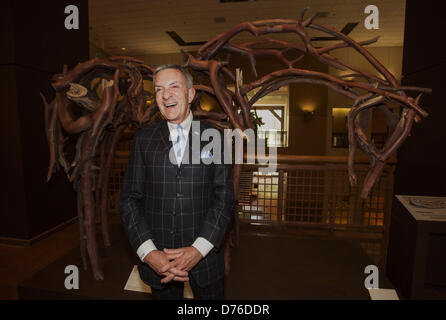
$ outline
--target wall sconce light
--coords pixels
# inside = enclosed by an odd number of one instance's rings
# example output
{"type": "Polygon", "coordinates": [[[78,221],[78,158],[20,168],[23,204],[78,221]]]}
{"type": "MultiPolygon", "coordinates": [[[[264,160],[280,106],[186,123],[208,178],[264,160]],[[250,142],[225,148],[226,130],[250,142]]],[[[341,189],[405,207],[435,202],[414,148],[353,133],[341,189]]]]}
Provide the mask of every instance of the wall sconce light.
{"type": "Polygon", "coordinates": [[[308,122],[314,119],[314,113],[315,115],[314,111],[304,110],[303,111],[303,117],[305,122],[308,122]]]}
{"type": "Polygon", "coordinates": [[[206,104],[201,104],[200,107],[201,105],[201,109],[208,112],[211,111],[212,107],[210,105],[206,104]]]}
{"type": "Polygon", "coordinates": [[[314,105],[306,104],[301,107],[301,109],[303,113],[303,117],[305,122],[307,122],[313,120],[315,115],[315,109],[316,109],[314,105]]]}

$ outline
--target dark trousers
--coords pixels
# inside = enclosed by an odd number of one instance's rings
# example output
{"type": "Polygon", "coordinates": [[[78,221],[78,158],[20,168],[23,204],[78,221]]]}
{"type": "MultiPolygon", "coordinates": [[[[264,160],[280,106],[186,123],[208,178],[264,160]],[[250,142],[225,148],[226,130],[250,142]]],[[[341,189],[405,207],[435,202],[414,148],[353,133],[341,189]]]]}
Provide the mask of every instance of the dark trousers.
{"type": "MultiPolygon", "coordinates": [[[[196,285],[195,281],[190,276],[190,283],[194,296],[195,300],[224,300],[224,278],[217,281],[206,287],[200,287],[196,285]]],[[[171,283],[167,284],[165,288],[161,289],[162,290],[152,288],[152,298],[155,300],[180,300],[184,299],[184,283],[176,281],[172,281],[171,283]]]]}

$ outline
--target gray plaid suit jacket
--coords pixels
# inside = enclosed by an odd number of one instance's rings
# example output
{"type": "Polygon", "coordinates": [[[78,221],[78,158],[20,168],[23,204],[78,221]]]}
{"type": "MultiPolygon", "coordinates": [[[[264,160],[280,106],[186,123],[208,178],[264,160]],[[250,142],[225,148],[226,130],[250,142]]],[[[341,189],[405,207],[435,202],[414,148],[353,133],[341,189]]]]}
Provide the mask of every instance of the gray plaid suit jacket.
{"type": "MultiPolygon", "coordinates": [[[[165,248],[175,248],[191,246],[197,237],[203,237],[215,246],[189,273],[192,280],[200,287],[204,287],[224,277],[224,259],[220,247],[232,215],[233,197],[232,165],[223,165],[223,157],[220,164],[187,164],[182,163],[180,168],[169,160],[169,153],[172,143],[169,139],[170,135],[166,120],[140,129],[135,135],[132,149],[123,180],[119,205],[123,226],[132,247],[135,252],[142,243],[151,238],[158,250],[165,248]]],[[[138,268],[142,281],[158,290],[165,286],[159,281],[163,278],[156,274],[147,264],[140,262],[138,268]]],[[[184,153],[189,152],[189,163],[192,158],[192,146],[189,142],[184,153]]],[[[211,125],[200,121],[200,134],[211,125]]],[[[191,127],[187,141],[191,142],[192,135],[197,134],[191,127]]],[[[210,142],[200,142],[200,153],[203,146],[210,142]]]]}

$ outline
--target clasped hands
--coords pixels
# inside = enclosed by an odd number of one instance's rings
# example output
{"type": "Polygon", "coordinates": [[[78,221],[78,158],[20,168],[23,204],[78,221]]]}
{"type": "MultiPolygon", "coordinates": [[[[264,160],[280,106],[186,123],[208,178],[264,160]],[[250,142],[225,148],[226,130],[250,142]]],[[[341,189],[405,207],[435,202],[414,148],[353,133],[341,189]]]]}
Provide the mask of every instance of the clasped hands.
{"type": "Polygon", "coordinates": [[[199,251],[195,247],[192,246],[186,247],[175,249],[154,250],[147,255],[143,260],[158,274],[164,276],[160,283],[167,283],[173,280],[178,281],[185,282],[189,280],[188,273],[203,257],[199,251]]]}

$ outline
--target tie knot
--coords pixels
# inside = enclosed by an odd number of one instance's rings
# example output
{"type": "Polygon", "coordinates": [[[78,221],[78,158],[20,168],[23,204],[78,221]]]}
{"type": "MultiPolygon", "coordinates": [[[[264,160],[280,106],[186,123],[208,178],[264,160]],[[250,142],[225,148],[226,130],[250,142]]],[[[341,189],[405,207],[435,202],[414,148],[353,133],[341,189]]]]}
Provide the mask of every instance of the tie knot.
{"type": "Polygon", "coordinates": [[[179,142],[183,140],[184,136],[182,128],[180,124],[177,125],[177,129],[178,135],[177,142],[179,142]]]}
{"type": "Polygon", "coordinates": [[[177,126],[178,135],[179,134],[181,136],[183,136],[183,130],[181,129],[183,129],[179,123],[177,126]]]}

